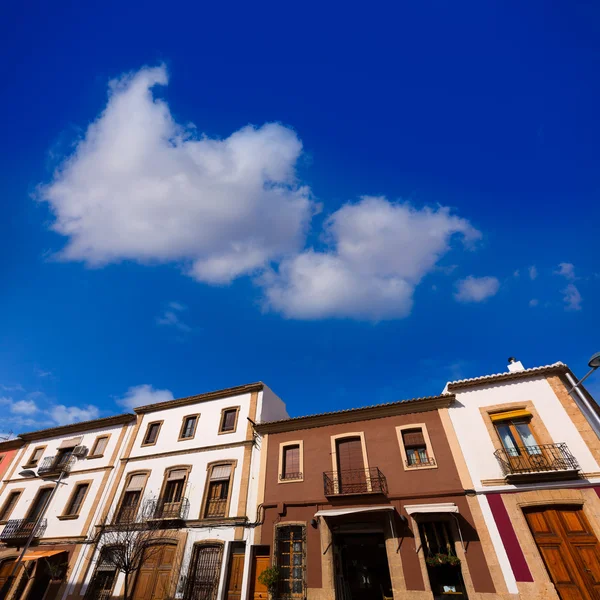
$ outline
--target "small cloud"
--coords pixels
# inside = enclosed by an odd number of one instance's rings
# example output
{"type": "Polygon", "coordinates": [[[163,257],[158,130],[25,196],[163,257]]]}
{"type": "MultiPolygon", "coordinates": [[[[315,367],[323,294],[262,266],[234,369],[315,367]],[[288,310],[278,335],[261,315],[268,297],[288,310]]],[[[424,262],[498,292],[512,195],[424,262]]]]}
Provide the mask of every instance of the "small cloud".
{"type": "Polygon", "coordinates": [[[53,375],[52,371],[46,370],[41,369],[36,367],[34,370],[34,372],[37,377],[44,378],[52,377],[53,375]]]}
{"type": "Polygon", "coordinates": [[[24,415],[30,415],[38,411],[38,408],[35,402],[31,400],[20,400],[11,404],[10,409],[12,413],[24,415]]]}
{"type": "Polygon", "coordinates": [[[564,277],[569,280],[574,281],[576,278],[574,271],[574,264],[570,263],[563,262],[559,264],[557,271],[554,272],[559,275],[564,277]]]}
{"type": "Polygon", "coordinates": [[[73,406],[69,407],[61,404],[51,407],[48,413],[56,424],[63,425],[96,419],[100,417],[100,411],[96,406],[90,405],[85,405],[81,407],[73,406]]]}
{"type": "Polygon", "coordinates": [[[565,310],[572,311],[577,311],[581,310],[582,298],[580,293],[577,287],[573,283],[569,283],[561,292],[563,295],[563,299],[565,303],[565,310]]]}
{"type": "Polygon", "coordinates": [[[188,308],[184,305],[176,301],[172,301],[168,303],[168,308],[163,311],[156,319],[157,324],[163,326],[168,326],[173,327],[182,332],[188,333],[192,331],[192,328],[181,319],[180,314],[188,308]]]}
{"type": "Polygon", "coordinates": [[[18,384],[10,385],[6,385],[0,384],[0,390],[8,392],[12,392],[16,391],[23,392],[25,391],[22,385],[18,384]]]}
{"type": "Polygon", "coordinates": [[[123,397],[115,399],[116,403],[125,408],[131,410],[137,407],[166,401],[173,400],[174,397],[171,391],[167,389],[154,389],[151,384],[143,384],[135,386],[129,387],[127,391],[123,397]]]}
{"type": "Polygon", "coordinates": [[[514,277],[517,278],[520,276],[520,269],[519,271],[518,269],[514,271],[513,274],[514,277]]]}
{"type": "Polygon", "coordinates": [[[531,307],[535,307],[539,305],[539,300],[537,299],[531,299],[529,302],[529,306],[531,307]]]}
{"type": "Polygon", "coordinates": [[[534,266],[530,266],[528,270],[529,277],[531,280],[535,280],[538,276],[538,272],[536,266],[532,265],[534,266]]]}
{"type": "Polygon", "coordinates": [[[457,290],[454,295],[455,299],[460,302],[481,302],[493,296],[498,292],[500,285],[499,280],[495,277],[478,277],[469,276],[457,282],[457,290]]]}

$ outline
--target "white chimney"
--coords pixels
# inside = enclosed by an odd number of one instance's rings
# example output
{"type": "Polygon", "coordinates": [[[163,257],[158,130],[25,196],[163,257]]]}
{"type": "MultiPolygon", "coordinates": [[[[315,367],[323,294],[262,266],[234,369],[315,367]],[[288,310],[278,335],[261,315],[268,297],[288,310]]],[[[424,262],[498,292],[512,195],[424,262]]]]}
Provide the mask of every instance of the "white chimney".
{"type": "Polygon", "coordinates": [[[523,365],[521,361],[517,361],[515,357],[509,357],[508,362],[508,371],[512,373],[516,372],[520,372],[525,370],[523,365]]]}

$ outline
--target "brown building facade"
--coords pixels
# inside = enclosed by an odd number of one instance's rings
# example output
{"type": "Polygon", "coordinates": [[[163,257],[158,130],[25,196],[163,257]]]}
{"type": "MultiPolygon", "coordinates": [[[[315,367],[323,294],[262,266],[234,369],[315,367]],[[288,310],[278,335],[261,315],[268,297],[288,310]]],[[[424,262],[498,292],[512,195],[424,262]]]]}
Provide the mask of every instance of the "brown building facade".
{"type": "MultiPolygon", "coordinates": [[[[263,557],[268,555],[279,570],[279,586],[282,597],[328,600],[466,598],[510,598],[477,506],[464,489],[451,450],[458,445],[448,416],[448,407],[455,401],[452,394],[262,424],[256,427],[261,439],[262,463],[261,468],[264,520],[255,532],[254,580],[267,563],[263,557]]],[[[256,585],[250,599],[261,597],[256,585]]]]}

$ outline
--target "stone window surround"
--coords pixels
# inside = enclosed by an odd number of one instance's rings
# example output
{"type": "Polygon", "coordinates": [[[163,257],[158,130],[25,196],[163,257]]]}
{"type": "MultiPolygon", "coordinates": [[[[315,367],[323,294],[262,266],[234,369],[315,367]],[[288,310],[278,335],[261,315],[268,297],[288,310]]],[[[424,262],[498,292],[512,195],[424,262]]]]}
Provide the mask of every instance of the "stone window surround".
{"type": "Polygon", "coordinates": [[[404,471],[410,471],[432,469],[437,469],[438,467],[433,450],[426,423],[415,423],[413,424],[402,425],[396,427],[397,436],[403,463],[404,471]],[[427,454],[428,458],[433,458],[435,465],[409,466],[407,464],[408,460],[402,434],[403,431],[412,429],[421,429],[425,442],[427,454]]]}

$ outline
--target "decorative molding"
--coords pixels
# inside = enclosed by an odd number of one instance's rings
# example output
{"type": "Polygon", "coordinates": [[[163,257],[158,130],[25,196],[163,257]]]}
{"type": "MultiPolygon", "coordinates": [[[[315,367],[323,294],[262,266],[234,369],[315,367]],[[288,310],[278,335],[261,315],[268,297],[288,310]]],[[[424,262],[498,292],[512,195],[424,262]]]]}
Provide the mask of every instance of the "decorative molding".
{"type": "Polygon", "coordinates": [[[142,455],[126,458],[121,458],[121,462],[131,462],[178,455],[212,451],[216,450],[247,446],[252,446],[254,442],[249,440],[245,440],[237,442],[233,442],[226,444],[220,444],[209,446],[205,446],[197,448],[192,448],[142,455]]]}

